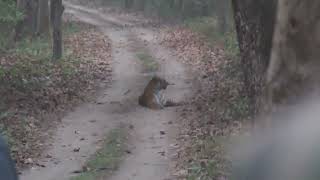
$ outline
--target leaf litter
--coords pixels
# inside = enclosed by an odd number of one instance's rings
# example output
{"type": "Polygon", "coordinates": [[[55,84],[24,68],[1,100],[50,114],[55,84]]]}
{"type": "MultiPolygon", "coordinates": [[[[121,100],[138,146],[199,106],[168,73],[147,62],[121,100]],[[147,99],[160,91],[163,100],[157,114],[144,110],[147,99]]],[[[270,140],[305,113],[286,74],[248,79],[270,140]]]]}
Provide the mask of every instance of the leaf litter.
{"type": "Polygon", "coordinates": [[[1,83],[0,92],[2,98],[0,104],[0,129],[7,139],[11,147],[12,154],[17,163],[18,169],[25,168],[31,166],[37,166],[37,159],[41,157],[44,149],[47,148],[51,134],[63,115],[82,101],[87,101],[94,96],[101,82],[108,83],[111,81],[111,47],[110,40],[103,33],[92,27],[72,20],[66,23],[75,23],[81,30],[77,32],[72,32],[66,36],[64,42],[65,56],[58,63],[51,63],[50,58],[35,56],[31,54],[20,54],[12,52],[4,54],[0,57],[0,79],[1,83]]]}
{"type": "Polygon", "coordinates": [[[227,56],[223,48],[219,45],[213,46],[206,42],[205,38],[198,34],[184,27],[178,27],[174,29],[171,27],[162,31],[159,36],[161,44],[173,49],[181,61],[190,66],[197,76],[192,82],[196,84],[193,96],[189,98],[189,104],[180,110],[181,116],[180,120],[183,125],[179,138],[179,149],[176,157],[177,161],[174,170],[174,174],[180,179],[185,179],[190,178],[207,180],[212,179],[225,179],[228,174],[228,169],[231,163],[227,160],[225,145],[227,138],[240,133],[246,128],[245,123],[248,116],[246,109],[246,98],[241,96],[241,90],[243,86],[238,61],[227,56]]]}

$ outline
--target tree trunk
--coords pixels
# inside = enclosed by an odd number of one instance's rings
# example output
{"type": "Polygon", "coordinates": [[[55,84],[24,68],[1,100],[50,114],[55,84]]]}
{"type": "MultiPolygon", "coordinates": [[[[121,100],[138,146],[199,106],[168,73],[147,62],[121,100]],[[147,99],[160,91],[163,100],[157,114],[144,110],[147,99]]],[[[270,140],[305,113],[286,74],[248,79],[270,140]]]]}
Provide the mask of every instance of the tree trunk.
{"type": "Polygon", "coordinates": [[[177,5],[178,3],[178,9],[181,15],[181,18],[185,18],[185,5],[184,0],[178,0],[177,5]]]}
{"type": "Polygon", "coordinates": [[[146,0],[139,0],[138,3],[138,10],[140,11],[144,11],[145,10],[146,0]]]}
{"type": "Polygon", "coordinates": [[[279,13],[277,19],[277,25],[273,42],[273,47],[271,57],[271,61],[268,69],[267,78],[269,93],[270,105],[275,112],[280,111],[279,107],[284,107],[297,104],[305,97],[315,94],[319,97],[320,73],[320,53],[319,49],[320,43],[320,28],[319,24],[320,20],[320,1],[316,0],[301,1],[297,0],[279,0],[279,13]]]}
{"type": "Polygon", "coordinates": [[[37,20],[37,14],[38,0],[17,0],[17,8],[24,13],[24,18],[19,22],[17,24],[15,28],[15,33],[14,40],[16,41],[22,38],[25,33],[27,34],[25,35],[32,35],[36,34],[37,20]]]}
{"type": "MultiPolygon", "coordinates": [[[[17,24],[14,31],[15,31],[14,40],[15,42],[19,40],[20,39],[21,39],[23,31],[23,29],[25,22],[25,18],[21,20],[17,23],[17,24]]],[[[25,9],[26,5],[25,0],[17,0],[17,7],[19,11],[24,12],[25,12],[25,9]]]]}
{"type": "Polygon", "coordinates": [[[30,19],[31,26],[31,31],[32,35],[36,36],[37,35],[38,19],[38,14],[39,4],[39,0],[33,0],[29,2],[32,2],[31,7],[31,18],[30,16],[31,20],[30,19]]]}
{"type": "MultiPolygon", "coordinates": [[[[319,49],[320,43],[320,0],[279,0],[278,7],[278,12],[273,41],[273,46],[271,54],[271,58],[267,73],[267,84],[270,92],[269,96],[271,104],[277,112],[281,112],[289,107],[289,111],[285,111],[284,118],[290,120],[289,116],[295,121],[287,123],[285,128],[276,129],[275,133],[271,134],[260,134],[267,136],[252,139],[251,144],[246,144],[249,151],[243,151],[247,153],[240,153],[240,161],[234,163],[232,176],[231,180],[247,180],[270,179],[276,180],[291,179],[320,179],[320,174],[318,173],[319,155],[318,137],[319,133],[317,123],[319,112],[313,112],[318,110],[320,86],[320,53],[319,49]],[[298,113],[290,110],[290,106],[294,106],[298,104],[298,113]],[[274,168],[280,162],[281,166],[274,168]],[[299,119],[302,122],[294,122],[299,119]],[[296,140],[293,136],[299,137],[296,140]],[[309,98],[313,98],[310,103],[309,98]]],[[[276,122],[269,121],[270,126],[277,126],[276,122]]],[[[274,120],[281,120],[279,117],[274,120]]]]}
{"type": "Polygon", "coordinates": [[[228,9],[229,10],[228,6],[229,4],[228,5],[228,0],[217,0],[215,4],[216,4],[216,8],[218,20],[219,28],[219,32],[222,34],[226,32],[227,32],[227,16],[228,18],[227,14],[229,13],[228,9]]]}
{"type": "Polygon", "coordinates": [[[62,15],[64,10],[64,6],[62,4],[62,0],[51,0],[51,4],[50,8],[51,8],[50,12],[51,12],[50,18],[52,26],[52,30],[53,48],[53,57],[52,55],[53,60],[57,60],[61,58],[62,56],[62,15]]]}
{"type": "Polygon", "coordinates": [[[272,41],[274,22],[276,11],[276,0],[232,0],[235,22],[238,39],[244,79],[244,94],[248,97],[250,105],[250,113],[254,115],[254,116],[259,114],[262,107],[265,87],[265,74],[268,66],[272,41]]]}
{"type": "Polygon", "coordinates": [[[39,0],[38,12],[37,25],[37,34],[49,33],[49,11],[48,0],[39,0]]]}
{"type": "Polygon", "coordinates": [[[131,9],[133,4],[133,0],[125,0],[124,5],[126,9],[131,9]]]}

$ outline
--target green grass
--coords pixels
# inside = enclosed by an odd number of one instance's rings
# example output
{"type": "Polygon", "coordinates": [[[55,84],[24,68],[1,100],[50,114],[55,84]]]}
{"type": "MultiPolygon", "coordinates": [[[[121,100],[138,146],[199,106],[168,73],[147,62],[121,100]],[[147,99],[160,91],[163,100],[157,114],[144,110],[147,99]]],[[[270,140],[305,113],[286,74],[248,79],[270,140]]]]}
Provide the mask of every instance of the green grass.
{"type": "Polygon", "coordinates": [[[71,178],[71,180],[94,180],[105,177],[105,176],[110,175],[113,171],[117,170],[119,165],[125,154],[125,148],[126,136],[125,129],[119,128],[120,129],[115,129],[108,133],[103,144],[102,148],[95,153],[89,160],[86,164],[87,169],[89,169],[88,171],[84,172],[77,176],[71,178]]]}
{"type": "Polygon", "coordinates": [[[6,51],[9,46],[10,42],[13,39],[11,39],[13,35],[13,34],[12,30],[14,29],[14,25],[9,23],[0,22],[0,28],[1,26],[0,35],[0,50],[4,52],[6,51]]]}
{"type": "Polygon", "coordinates": [[[50,57],[51,51],[51,42],[50,38],[43,36],[39,36],[41,37],[36,37],[32,39],[28,38],[22,40],[18,42],[17,41],[16,48],[11,50],[12,51],[17,54],[24,55],[28,55],[33,56],[39,58],[46,58],[50,57]]]}
{"type": "MultiPolygon", "coordinates": [[[[68,48],[64,48],[63,58],[55,63],[53,63],[51,59],[52,55],[52,45],[51,38],[46,35],[30,38],[25,38],[20,41],[16,43],[15,48],[9,50],[9,53],[17,55],[16,59],[10,63],[13,64],[9,67],[0,67],[0,81],[4,86],[11,87],[24,91],[27,90],[32,91],[36,88],[44,87],[50,77],[57,72],[53,72],[54,66],[59,67],[61,75],[66,79],[73,76],[77,73],[77,69],[75,69],[78,65],[80,60],[73,57],[68,48]]],[[[64,24],[63,33],[64,31],[64,38],[69,37],[72,33],[81,32],[81,25],[76,22],[68,22],[64,24]]]]}
{"type": "Polygon", "coordinates": [[[218,22],[215,17],[209,16],[211,17],[201,17],[189,19],[185,20],[184,25],[188,28],[192,30],[194,32],[198,33],[204,37],[205,41],[209,42],[213,47],[217,44],[222,44],[227,54],[233,58],[237,57],[239,53],[237,38],[235,31],[231,25],[230,25],[229,29],[231,29],[227,32],[223,33],[221,33],[218,26],[218,22]]]}
{"type": "Polygon", "coordinates": [[[185,20],[184,24],[185,26],[193,31],[198,33],[202,35],[206,38],[208,42],[214,42],[221,37],[221,35],[218,31],[218,23],[215,17],[199,17],[197,18],[193,18],[185,20]]]}
{"type": "Polygon", "coordinates": [[[159,69],[159,65],[155,60],[149,53],[145,52],[141,52],[137,54],[137,58],[141,61],[145,71],[149,72],[153,72],[158,70],[159,69]]]}
{"type": "Polygon", "coordinates": [[[81,31],[82,29],[82,25],[83,24],[72,21],[68,21],[70,22],[65,22],[63,25],[63,33],[68,36],[68,35],[76,33],[81,31]]]}
{"type": "Polygon", "coordinates": [[[220,176],[225,174],[227,162],[225,158],[225,148],[224,146],[227,142],[227,138],[221,137],[215,136],[217,137],[208,137],[203,140],[195,140],[191,152],[194,156],[192,157],[194,158],[188,169],[188,173],[187,180],[198,180],[199,178],[202,180],[209,180],[216,179],[220,176]],[[202,160],[208,160],[206,161],[200,161],[202,160]]]}
{"type": "MultiPolygon", "coordinates": [[[[51,58],[52,50],[52,43],[50,35],[46,34],[44,34],[44,35],[36,37],[30,38],[30,37],[22,39],[21,41],[17,42],[14,49],[10,49],[10,52],[21,55],[26,55],[31,56],[34,58],[49,59],[51,58]]],[[[63,38],[65,38],[75,33],[79,32],[83,29],[81,24],[76,22],[66,22],[64,23],[63,24],[63,38]]],[[[64,49],[65,52],[68,52],[68,49],[64,49]]],[[[5,38],[0,36],[0,40],[1,39],[5,38]]]]}

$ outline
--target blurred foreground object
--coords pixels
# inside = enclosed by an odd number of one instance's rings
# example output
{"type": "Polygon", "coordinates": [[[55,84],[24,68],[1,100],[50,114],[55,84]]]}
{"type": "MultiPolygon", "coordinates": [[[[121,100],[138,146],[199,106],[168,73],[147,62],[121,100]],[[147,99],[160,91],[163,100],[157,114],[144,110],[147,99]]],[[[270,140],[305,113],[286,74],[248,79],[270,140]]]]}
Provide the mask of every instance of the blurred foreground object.
{"type": "Polygon", "coordinates": [[[0,180],[18,180],[18,176],[16,171],[15,164],[11,158],[9,149],[6,143],[2,137],[0,135],[0,180]]]}
{"type": "Polygon", "coordinates": [[[249,138],[239,142],[240,145],[232,148],[233,152],[233,165],[232,180],[320,180],[320,66],[320,1],[316,0],[300,1],[302,0],[278,0],[278,9],[272,49],[271,58],[267,72],[268,103],[266,103],[268,111],[266,117],[262,118],[263,129],[257,129],[249,138]],[[272,114],[269,118],[268,113],[272,114]]]}
{"type": "MultiPolygon", "coordinates": [[[[268,99],[268,105],[271,112],[278,112],[280,107],[285,106],[289,106],[300,103],[300,101],[304,100],[306,95],[315,94],[320,97],[320,53],[319,49],[320,43],[320,1],[316,0],[300,1],[302,0],[278,0],[278,9],[275,29],[274,33],[272,53],[267,73],[268,99]]],[[[266,122],[266,126],[271,127],[275,119],[271,118],[266,122]]]]}
{"type": "Polygon", "coordinates": [[[270,129],[266,132],[253,134],[249,137],[239,142],[239,145],[233,147],[233,165],[232,180],[320,180],[320,173],[319,169],[320,165],[320,98],[315,98],[311,101],[305,102],[302,104],[290,107],[275,116],[274,120],[278,121],[277,127],[270,129]]]}

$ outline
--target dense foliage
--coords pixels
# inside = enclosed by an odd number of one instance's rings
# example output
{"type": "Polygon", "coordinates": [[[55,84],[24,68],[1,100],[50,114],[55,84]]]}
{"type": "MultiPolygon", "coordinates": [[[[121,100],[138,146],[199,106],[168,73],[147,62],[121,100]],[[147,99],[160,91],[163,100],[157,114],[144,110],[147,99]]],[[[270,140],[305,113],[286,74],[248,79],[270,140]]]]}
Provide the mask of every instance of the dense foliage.
{"type": "Polygon", "coordinates": [[[23,16],[22,12],[18,11],[15,1],[9,0],[0,0],[0,23],[12,23],[14,24],[20,20],[23,16]]]}
{"type": "Polygon", "coordinates": [[[15,1],[9,0],[0,0],[0,45],[0,49],[3,50],[3,48],[7,46],[11,36],[12,36],[12,31],[14,27],[23,17],[23,13],[19,11],[17,9],[15,1]]]}
{"type": "MultiPolygon", "coordinates": [[[[224,17],[230,11],[231,7],[230,1],[218,0],[95,0],[92,2],[99,3],[105,5],[116,5],[130,10],[139,11],[143,11],[146,15],[150,16],[163,18],[167,20],[179,20],[197,17],[206,16],[212,16],[212,15],[224,17]],[[228,8],[229,11],[224,9],[228,8]]],[[[88,2],[86,0],[82,0],[83,4],[88,2]]]]}

